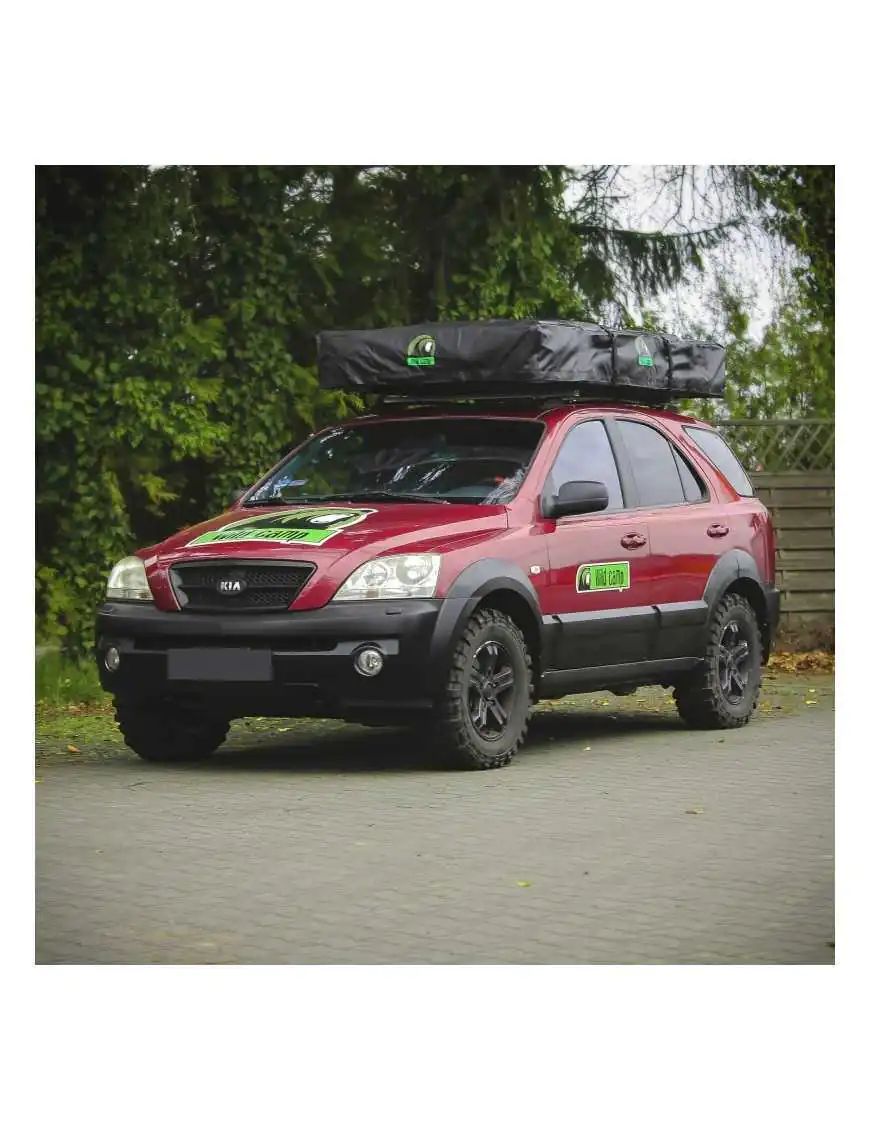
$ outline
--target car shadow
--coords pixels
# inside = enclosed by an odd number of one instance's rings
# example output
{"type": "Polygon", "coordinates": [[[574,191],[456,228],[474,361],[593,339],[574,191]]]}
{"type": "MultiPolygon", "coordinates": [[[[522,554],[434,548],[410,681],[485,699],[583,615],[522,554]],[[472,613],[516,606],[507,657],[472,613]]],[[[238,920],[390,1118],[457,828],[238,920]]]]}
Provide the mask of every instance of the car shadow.
{"type": "MultiPolygon", "coordinates": [[[[233,739],[203,762],[184,765],[183,771],[268,771],[290,773],[359,773],[442,772],[455,768],[448,756],[409,729],[371,728],[337,724],[334,729],[318,734],[263,734],[240,741],[233,739]]],[[[625,711],[612,714],[583,710],[550,708],[532,715],[528,737],[520,756],[523,760],[559,752],[567,756],[591,738],[595,738],[598,752],[602,741],[617,740],[629,734],[648,734],[686,730],[678,716],[625,711]]]]}

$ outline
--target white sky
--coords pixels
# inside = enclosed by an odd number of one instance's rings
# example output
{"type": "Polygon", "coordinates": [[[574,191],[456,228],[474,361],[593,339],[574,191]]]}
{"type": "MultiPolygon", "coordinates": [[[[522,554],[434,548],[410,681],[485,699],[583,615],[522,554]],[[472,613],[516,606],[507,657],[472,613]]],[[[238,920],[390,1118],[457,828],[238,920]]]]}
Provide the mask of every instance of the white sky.
{"type": "MultiPolygon", "coordinates": [[[[751,334],[759,337],[773,314],[776,296],[775,250],[769,238],[757,230],[748,235],[737,233],[714,251],[705,254],[705,272],[693,271],[687,281],[652,304],[661,309],[676,331],[682,323],[698,320],[709,323],[710,315],[704,311],[705,299],[709,298],[717,269],[725,272],[747,298],[752,295],[751,334]]],[[[719,218],[710,210],[705,210],[699,200],[697,216],[693,218],[690,200],[686,198],[681,216],[669,224],[676,210],[674,199],[664,196],[656,203],[655,171],[663,166],[628,165],[620,167],[620,186],[626,197],[617,210],[618,222],[636,230],[659,230],[676,231],[681,223],[695,231],[710,226],[719,218]]],[[[708,181],[707,166],[696,166],[700,185],[708,181]]]]}

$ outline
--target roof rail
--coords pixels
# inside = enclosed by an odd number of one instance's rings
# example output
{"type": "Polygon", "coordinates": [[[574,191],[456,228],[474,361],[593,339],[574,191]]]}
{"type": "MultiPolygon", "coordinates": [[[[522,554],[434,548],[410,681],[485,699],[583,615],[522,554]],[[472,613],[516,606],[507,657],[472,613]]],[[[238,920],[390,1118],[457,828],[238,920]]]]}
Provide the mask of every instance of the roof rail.
{"type": "Polygon", "coordinates": [[[597,389],[542,388],[536,392],[496,391],[481,392],[459,388],[448,391],[419,392],[404,394],[370,391],[362,394],[363,399],[380,407],[447,407],[455,405],[461,408],[478,404],[490,406],[504,404],[510,407],[526,405],[544,410],[551,407],[605,402],[646,407],[662,407],[681,399],[660,390],[650,390],[645,393],[636,388],[626,389],[624,395],[616,395],[613,386],[597,389]]]}

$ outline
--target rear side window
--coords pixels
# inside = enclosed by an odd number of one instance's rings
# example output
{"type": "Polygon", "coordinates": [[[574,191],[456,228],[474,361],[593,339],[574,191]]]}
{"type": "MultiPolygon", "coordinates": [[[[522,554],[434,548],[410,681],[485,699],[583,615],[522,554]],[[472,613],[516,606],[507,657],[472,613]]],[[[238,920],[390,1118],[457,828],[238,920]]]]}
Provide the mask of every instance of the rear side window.
{"type": "Polygon", "coordinates": [[[736,493],[744,497],[754,496],[754,490],[748,477],[738,460],[727,444],[718,433],[707,429],[688,427],[684,430],[730,483],[736,493]]]}
{"type": "Polygon", "coordinates": [[[617,426],[628,451],[634,475],[639,505],[643,507],[681,504],[687,501],[671,442],[655,429],[647,425],[627,420],[618,420],[617,426]]]}

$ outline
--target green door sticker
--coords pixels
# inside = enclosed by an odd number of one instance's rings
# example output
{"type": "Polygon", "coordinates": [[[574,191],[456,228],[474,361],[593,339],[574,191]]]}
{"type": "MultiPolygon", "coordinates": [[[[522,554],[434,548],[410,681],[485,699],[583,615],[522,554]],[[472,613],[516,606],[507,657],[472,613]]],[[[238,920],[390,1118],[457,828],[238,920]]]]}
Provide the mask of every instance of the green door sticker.
{"type": "Polygon", "coordinates": [[[375,511],[369,509],[343,508],[304,507],[270,512],[241,519],[214,530],[207,531],[193,539],[188,546],[236,542],[269,542],[320,545],[341,531],[361,521],[375,511]]]}
{"type": "Polygon", "coordinates": [[[577,570],[576,581],[577,592],[612,590],[624,590],[630,588],[630,562],[607,562],[581,565],[577,570]]]}

